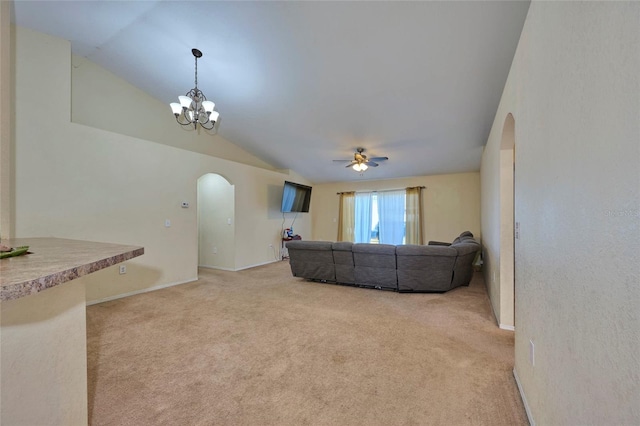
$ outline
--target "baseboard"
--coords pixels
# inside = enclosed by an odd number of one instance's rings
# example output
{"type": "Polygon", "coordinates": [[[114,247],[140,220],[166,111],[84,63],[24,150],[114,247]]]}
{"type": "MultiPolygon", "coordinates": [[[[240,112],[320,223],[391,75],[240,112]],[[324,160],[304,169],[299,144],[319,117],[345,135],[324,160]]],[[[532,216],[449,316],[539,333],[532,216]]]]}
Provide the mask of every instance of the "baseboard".
{"type": "Polygon", "coordinates": [[[491,299],[488,294],[488,290],[487,292],[487,296],[489,303],[489,304],[491,307],[491,311],[493,314],[495,324],[499,326],[500,328],[500,324],[498,320],[498,316],[497,316],[491,299]]]}
{"type": "MultiPolygon", "coordinates": [[[[152,287],[112,296],[105,298],[92,301],[86,303],[86,306],[102,303],[139,294],[145,293],[191,282],[197,281],[198,278],[188,280],[163,284],[152,287]]],[[[281,260],[272,260],[257,264],[251,265],[236,269],[217,267],[205,265],[199,265],[200,268],[216,269],[234,272],[278,262],[281,260]]]]}
{"type": "Polygon", "coordinates": [[[252,268],[269,264],[278,262],[282,261],[279,259],[277,260],[272,260],[265,262],[260,263],[241,267],[242,268],[237,268],[235,269],[216,266],[204,265],[199,265],[199,268],[214,269],[226,271],[235,272],[252,268]]]}
{"type": "Polygon", "coordinates": [[[236,269],[236,271],[239,271],[252,268],[269,264],[274,263],[280,262],[282,260],[271,260],[269,261],[260,263],[252,265],[246,266],[236,269]]]}
{"type": "Polygon", "coordinates": [[[152,287],[134,291],[92,301],[86,303],[86,306],[102,303],[123,298],[139,294],[141,294],[179,285],[197,281],[197,278],[189,280],[169,283],[159,285],[152,287]]]}
{"type": "Polygon", "coordinates": [[[218,266],[204,265],[199,265],[198,268],[210,269],[221,270],[226,271],[235,272],[236,270],[232,268],[227,268],[218,266]]]}
{"type": "Polygon", "coordinates": [[[490,307],[491,305],[491,310],[493,314],[495,323],[499,326],[499,328],[504,330],[513,331],[515,332],[515,326],[503,324],[498,321],[498,316],[497,316],[492,302],[490,298],[488,296],[490,307]]]}
{"type": "Polygon", "coordinates": [[[522,400],[530,426],[535,426],[536,424],[534,420],[528,403],[524,392],[518,375],[514,367],[513,372],[513,374],[522,400]]]}

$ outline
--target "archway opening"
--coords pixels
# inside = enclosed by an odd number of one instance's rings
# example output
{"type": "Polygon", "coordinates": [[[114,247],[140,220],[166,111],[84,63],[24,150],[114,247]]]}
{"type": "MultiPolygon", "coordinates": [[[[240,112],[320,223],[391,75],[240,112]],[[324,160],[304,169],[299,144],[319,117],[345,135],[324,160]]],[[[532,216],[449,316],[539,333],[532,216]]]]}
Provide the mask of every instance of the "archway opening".
{"type": "Polygon", "coordinates": [[[221,175],[213,173],[207,173],[199,178],[197,182],[197,206],[198,240],[198,267],[228,270],[235,270],[235,187],[221,175]]]}

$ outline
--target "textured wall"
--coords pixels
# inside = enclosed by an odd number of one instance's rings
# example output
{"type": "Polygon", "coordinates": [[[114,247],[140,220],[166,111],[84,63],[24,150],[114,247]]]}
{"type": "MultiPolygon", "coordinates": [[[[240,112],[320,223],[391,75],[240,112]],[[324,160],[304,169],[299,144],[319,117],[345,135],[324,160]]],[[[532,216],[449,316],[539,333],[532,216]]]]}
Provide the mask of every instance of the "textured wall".
{"type": "Polygon", "coordinates": [[[12,2],[5,1],[0,3],[0,238],[11,238],[13,234],[13,213],[14,195],[13,154],[14,150],[12,138],[13,117],[12,110],[12,69],[11,52],[12,40],[10,20],[12,2]]]}
{"type": "Polygon", "coordinates": [[[493,262],[499,259],[497,211],[491,204],[498,202],[499,144],[506,114],[513,113],[516,125],[516,147],[515,212],[521,235],[516,242],[516,370],[534,421],[539,424],[640,424],[640,322],[638,314],[640,303],[640,95],[640,2],[533,2],[485,151],[482,164],[483,232],[485,245],[491,245],[493,262]],[[529,340],[535,343],[535,366],[529,360],[529,340]]]}

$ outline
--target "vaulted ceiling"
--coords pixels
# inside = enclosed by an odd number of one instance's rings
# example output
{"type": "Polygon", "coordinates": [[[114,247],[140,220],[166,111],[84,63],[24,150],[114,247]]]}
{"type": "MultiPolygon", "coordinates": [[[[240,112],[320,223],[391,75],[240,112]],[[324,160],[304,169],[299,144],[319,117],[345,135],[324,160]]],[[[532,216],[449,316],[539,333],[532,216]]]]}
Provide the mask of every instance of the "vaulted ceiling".
{"type": "MultiPolygon", "coordinates": [[[[220,112],[218,134],[278,168],[292,169],[316,183],[366,179],[381,179],[479,170],[481,154],[500,99],[528,9],[529,1],[373,2],[360,1],[346,2],[89,1],[15,1],[14,8],[16,24],[70,40],[74,54],[84,56],[167,104],[193,87],[193,57],[190,49],[196,47],[205,54],[198,62],[199,86],[220,112]],[[331,160],[352,158],[356,147],[364,147],[368,156],[387,156],[391,159],[361,175],[331,160]]],[[[157,119],[174,120],[167,105],[167,116],[157,119]]]]}

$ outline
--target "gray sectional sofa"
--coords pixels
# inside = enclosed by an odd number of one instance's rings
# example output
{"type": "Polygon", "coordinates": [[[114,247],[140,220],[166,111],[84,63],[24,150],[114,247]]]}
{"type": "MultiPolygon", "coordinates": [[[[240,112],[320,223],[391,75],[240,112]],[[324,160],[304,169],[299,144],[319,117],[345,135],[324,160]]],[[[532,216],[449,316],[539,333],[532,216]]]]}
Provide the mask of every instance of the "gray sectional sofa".
{"type": "Polygon", "coordinates": [[[298,240],[287,242],[286,246],[289,252],[291,270],[294,276],[312,280],[406,292],[443,292],[462,285],[469,285],[473,274],[473,262],[481,246],[473,237],[471,232],[465,231],[451,243],[430,241],[428,245],[407,245],[367,244],[343,242],[307,241],[298,240]]]}

